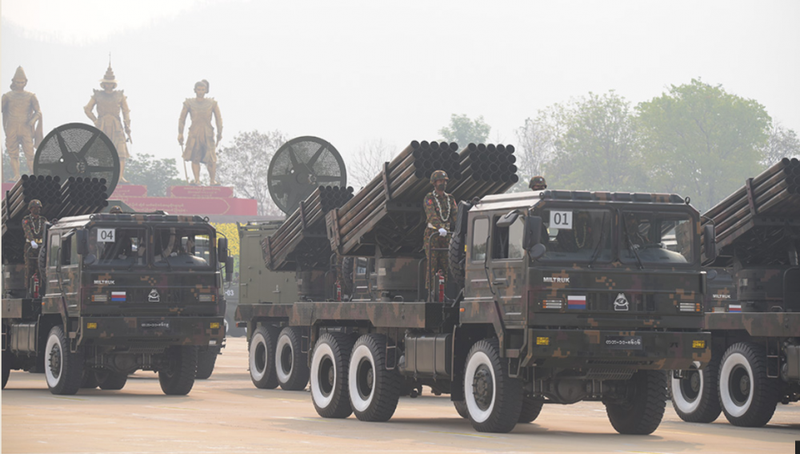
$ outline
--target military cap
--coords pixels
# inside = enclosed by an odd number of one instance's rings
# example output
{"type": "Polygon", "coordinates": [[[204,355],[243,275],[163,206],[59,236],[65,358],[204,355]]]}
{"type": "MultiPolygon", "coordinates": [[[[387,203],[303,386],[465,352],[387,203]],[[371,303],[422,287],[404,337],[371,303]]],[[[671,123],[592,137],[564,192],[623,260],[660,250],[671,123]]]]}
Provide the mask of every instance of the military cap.
{"type": "Polygon", "coordinates": [[[529,184],[529,188],[533,190],[543,190],[547,188],[547,185],[545,180],[544,177],[540,176],[535,176],[533,177],[532,177],[529,184]]]}
{"type": "Polygon", "coordinates": [[[116,205],[109,210],[109,213],[116,214],[122,213],[122,210],[120,206],[116,205]]]}
{"type": "Polygon", "coordinates": [[[33,208],[34,207],[42,208],[42,204],[38,199],[34,199],[29,202],[28,207],[29,210],[33,208]]]}
{"type": "Polygon", "coordinates": [[[437,170],[432,173],[430,178],[430,182],[433,183],[437,180],[449,180],[448,176],[446,172],[442,170],[437,170]]]}

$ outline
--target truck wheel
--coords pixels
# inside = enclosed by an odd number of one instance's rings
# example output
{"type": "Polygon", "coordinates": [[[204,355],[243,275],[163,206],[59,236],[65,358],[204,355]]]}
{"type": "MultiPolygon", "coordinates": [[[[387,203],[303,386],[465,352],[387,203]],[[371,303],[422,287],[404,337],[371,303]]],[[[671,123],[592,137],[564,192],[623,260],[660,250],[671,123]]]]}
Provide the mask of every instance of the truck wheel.
{"type": "Polygon", "coordinates": [[[719,396],[723,411],[730,424],[746,427],[760,427],[766,425],[774,414],[778,400],[778,390],[776,381],[767,377],[766,360],[765,350],[761,346],[747,342],[733,344],[724,354],[721,361],[719,379],[719,396]]]}
{"type": "Polygon", "coordinates": [[[395,371],[386,369],[386,354],[387,338],[383,334],[363,334],[356,342],[350,356],[348,378],[350,401],[353,411],[358,419],[364,421],[388,421],[396,410],[399,397],[401,376],[395,371]]]}
{"type": "Polygon", "coordinates": [[[719,355],[712,355],[711,362],[702,370],[693,369],[684,372],[683,378],[671,378],[670,382],[673,407],[678,415],[683,421],[699,423],[710,423],[716,420],[721,412],[718,390],[718,375],[720,360],[719,355]]]}
{"type": "Polygon", "coordinates": [[[11,366],[11,355],[9,351],[2,351],[2,389],[4,389],[8,381],[10,374],[11,366]]]}
{"type": "Polygon", "coordinates": [[[457,412],[462,418],[467,419],[469,418],[468,409],[467,411],[466,401],[462,400],[458,401],[453,401],[454,406],[457,412]]]}
{"type": "Polygon", "coordinates": [[[310,376],[310,386],[313,404],[318,414],[326,418],[347,418],[352,412],[348,392],[348,379],[347,368],[353,344],[352,336],[342,333],[325,333],[320,337],[315,346],[312,357],[310,376]]]}
{"type": "Polygon", "coordinates": [[[50,330],[45,349],[45,376],[48,387],[53,394],[60,395],[71,395],[76,394],[80,387],[83,368],[83,353],[80,349],[75,353],[70,353],[68,342],[61,326],[55,326],[50,330]]]}
{"type": "Polygon", "coordinates": [[[97,379],[94,370],[89,368],[84,368],[82,375],[80,389],[94,389],[98,387],[97,379]]]}
{"type": "Polygon", "coordinates": [[[277,340],[275,359],[276,363],[275,367],[278,382],[283,390],[304,390],[309,381],[309,369],[307,361],[307,355],[302,354],[301,340],[302,336],[300,328],[290,327],[285,327],[280,333],[277,340]]]}
{"type": "Polygon", "coordinates": [[[95,372],[96,382],[100,389],[105,390],[119,390],[123,389],[127,381],[127,374],[124,373],[106,370],[96,370],[95,372]]]}
{"type": "Polygon", "coordinates": [[[465,259],[464,242],[465,238],[454,234],[451,238],[449,245],[448,256],[450,277],[451,276],[458,288],[463,288],[465,279],[465,259]]]}
{"type": "Polygon", "coordinates": [[[524,396],[522,402],[522,407],[518,421],[518,423],[530,423],[537,419],[542,409],[544,401],[530,396],[524,396]]]}
{"type": "Polygon", "coordinates": [[[196,379],[207,379],[212,375],[217,357],[219,353],[219,349],[215,348],[209,348],[204,350],[198,350],[196,379]]]}
{"type": "Polygon", "coordinates": [[[464,376],[465,401],[469,417],[474,428],[480,432],[510,432],[517,423],[521,412],[522,402],[522,385],[520,381],[509,377],[499,355],[498,340],[492,339],[479,341],[472,346],[467,358],[464,376]]]}
{"type": "Polygon", "coordinates": [[[250,342],[249,351],[249,367],[251,379],[254,385],[260,389],[275,389],[278,385],[274,360],[277,332],[276,328],[269,326],[260,326],[254,332],[250,342]]]}
{"type": "Polygon", "coordinates": [[[194,383],[197,366],[197,356],[196,347],[192,346],[172,346],[167,351],[167,355],[169,362],[167,368],[158,371],[159,381],[163,392],[168,395],[187,395],[191,390],[194,383]]]}
{"type": "Polygon", "coordinates": [[[615,430],[621,434],[648,435],[657,429],[662,419],[665,410],[667,395],[667,377],[665,372],[660,370],[640,370],[634,374],[632,378],[627,381],[626,394],[623,402],[605,403],[608,418],[615,430]]]}

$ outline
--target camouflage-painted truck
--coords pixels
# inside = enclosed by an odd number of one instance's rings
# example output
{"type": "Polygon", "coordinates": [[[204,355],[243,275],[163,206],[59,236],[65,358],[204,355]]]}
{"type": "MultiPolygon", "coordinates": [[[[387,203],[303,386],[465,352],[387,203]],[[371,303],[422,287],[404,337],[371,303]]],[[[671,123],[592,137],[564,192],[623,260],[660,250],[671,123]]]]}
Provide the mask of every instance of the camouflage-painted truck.
{"type": "Polygon", "coordinates": [[[377,297],[337,301],[334,291],[323,290],[321,299],[276,303],[264,294],[258,303],[238,305],[237,320],[248,327],[250,376],[257,388],[304,389],[310,378],[311,399],[319,415],[338,419],[354,414],[363,421],[387,421],[394,414],[400,396],[413,394],[424,384],[438,393],[449,393],[456,408],[478,431],[503,432],[536,419],[544,404],[569,404],[581,401],[603,401],[613,427],[622,434],[650,434],[660,425],[667,398],[668,370],[703,366],[711,360],[710,335],[702,330],[706,273],[701,268],[701,224],[698,212],[678,195],[551,191],[488,195],[459,204],[458,220],[449,251],[452,289],[427,293],[419,287],[425,281],[421,234],[408,240],[392,233],[414,231],[400,222],[420,206],[397,204],[392,182],[383,177],[387,202],[378,209],[400,227],[394,231],[381,227],[382,218],[366,218],[364,229],[377,228],[360,238],[337,231],[336,217],[348,214],[348,205],[326,217],[334,255],[374,251],[377,297]],[[353,245],[344,251],[337,244],[353,245]]]}
{"type": "Polygon", "coordinates": [[[795,182],[800,173],[800,161],[785,159],[748,181],[745,185],[702,215],[706,225],[715,224],[715,237],[704,236],[703,241],[716,245],[716,256],[703,258],[708,267],[709,288],[704,305],[705,327],[712,335],[712,358],[708,366],[699,371],[697,367],[674,373],[671,382],[673,406],[680,417],[687,422],[709,423],[716,420],[722,411],[731,424],[747,427],[764,426],[771,420],[778,403],[786,404],[800,400],[800,261],[798,257],[798,240],[800,236],[800,186],[795,182]]]}
{"type": "Polygon", "coordinates": [[[23,265],[11,263],[3,264],[2,337],[2,383],[5,388],[11,369],[44,372],[48,387],[53,394],[75,394],[80,388],[123,389],[129,374],[139,369],[156,371],[164,394],[185,395],[191,391],[195,378],[198,353],[222,345],[224,337],[224,302],[222,298],[220,265],[227,262],[227,240],[221,237],[217,243],[216,230],[204,219],[197,216],[178,216],[161,213],[96,214],[64,217],[47,228],[39,258],[40,289],[38,295],[29,296],[22,276],[23,265]]]}

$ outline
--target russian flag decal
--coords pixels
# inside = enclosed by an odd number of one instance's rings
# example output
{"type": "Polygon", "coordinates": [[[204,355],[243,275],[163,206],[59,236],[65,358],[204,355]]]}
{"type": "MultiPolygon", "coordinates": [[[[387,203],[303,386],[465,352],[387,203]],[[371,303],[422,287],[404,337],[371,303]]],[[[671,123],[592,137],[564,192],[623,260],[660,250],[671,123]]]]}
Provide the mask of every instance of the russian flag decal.
{"type": "Polygon", "coordinates": [[[584,295],[578,296],[574,295],[570,295],[568,298],[568,309],[585,310],[586,308],[586,296],[584,295]]]}
{"type": "Polygon", "coordinates": [[[729,312],[741,312],[741,305],[739,304],[729,304],[728,309],[729,312]]]}
{"type": "Polygon", "coordinates": [[[115,302],[125,302],[126,300],[126,292],[122,291],[120,292],[113,292],[111,293],[112,301],[115,302]]]}

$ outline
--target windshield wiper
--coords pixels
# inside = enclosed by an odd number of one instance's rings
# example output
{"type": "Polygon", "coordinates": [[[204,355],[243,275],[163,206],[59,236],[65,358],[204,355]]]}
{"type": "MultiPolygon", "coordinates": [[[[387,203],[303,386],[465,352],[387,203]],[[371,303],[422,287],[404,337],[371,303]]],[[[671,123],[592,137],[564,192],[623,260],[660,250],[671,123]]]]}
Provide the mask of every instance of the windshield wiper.
{"type": "Polygon", "coordinates": [[[590,260],[587,266],[589,269],[598,257],[600,249],[604,242],[605,230],[606,224],[605,224],[607,213],[608,212],[604,212],[603,217],[601,223],[601,229],[599,238],[598,243],[595,248],[593,252],[590,260]]]}
{"type": "Polygon", "coordinates": [[[627,224],[619,211],[618,210],[619,215],[618,215],[621,221],[626,238],[629,250],[633,253],[636,259],[639,269],[645,269],[639,255],[631,239],[630,233],[627,227],[627,224]]]}

